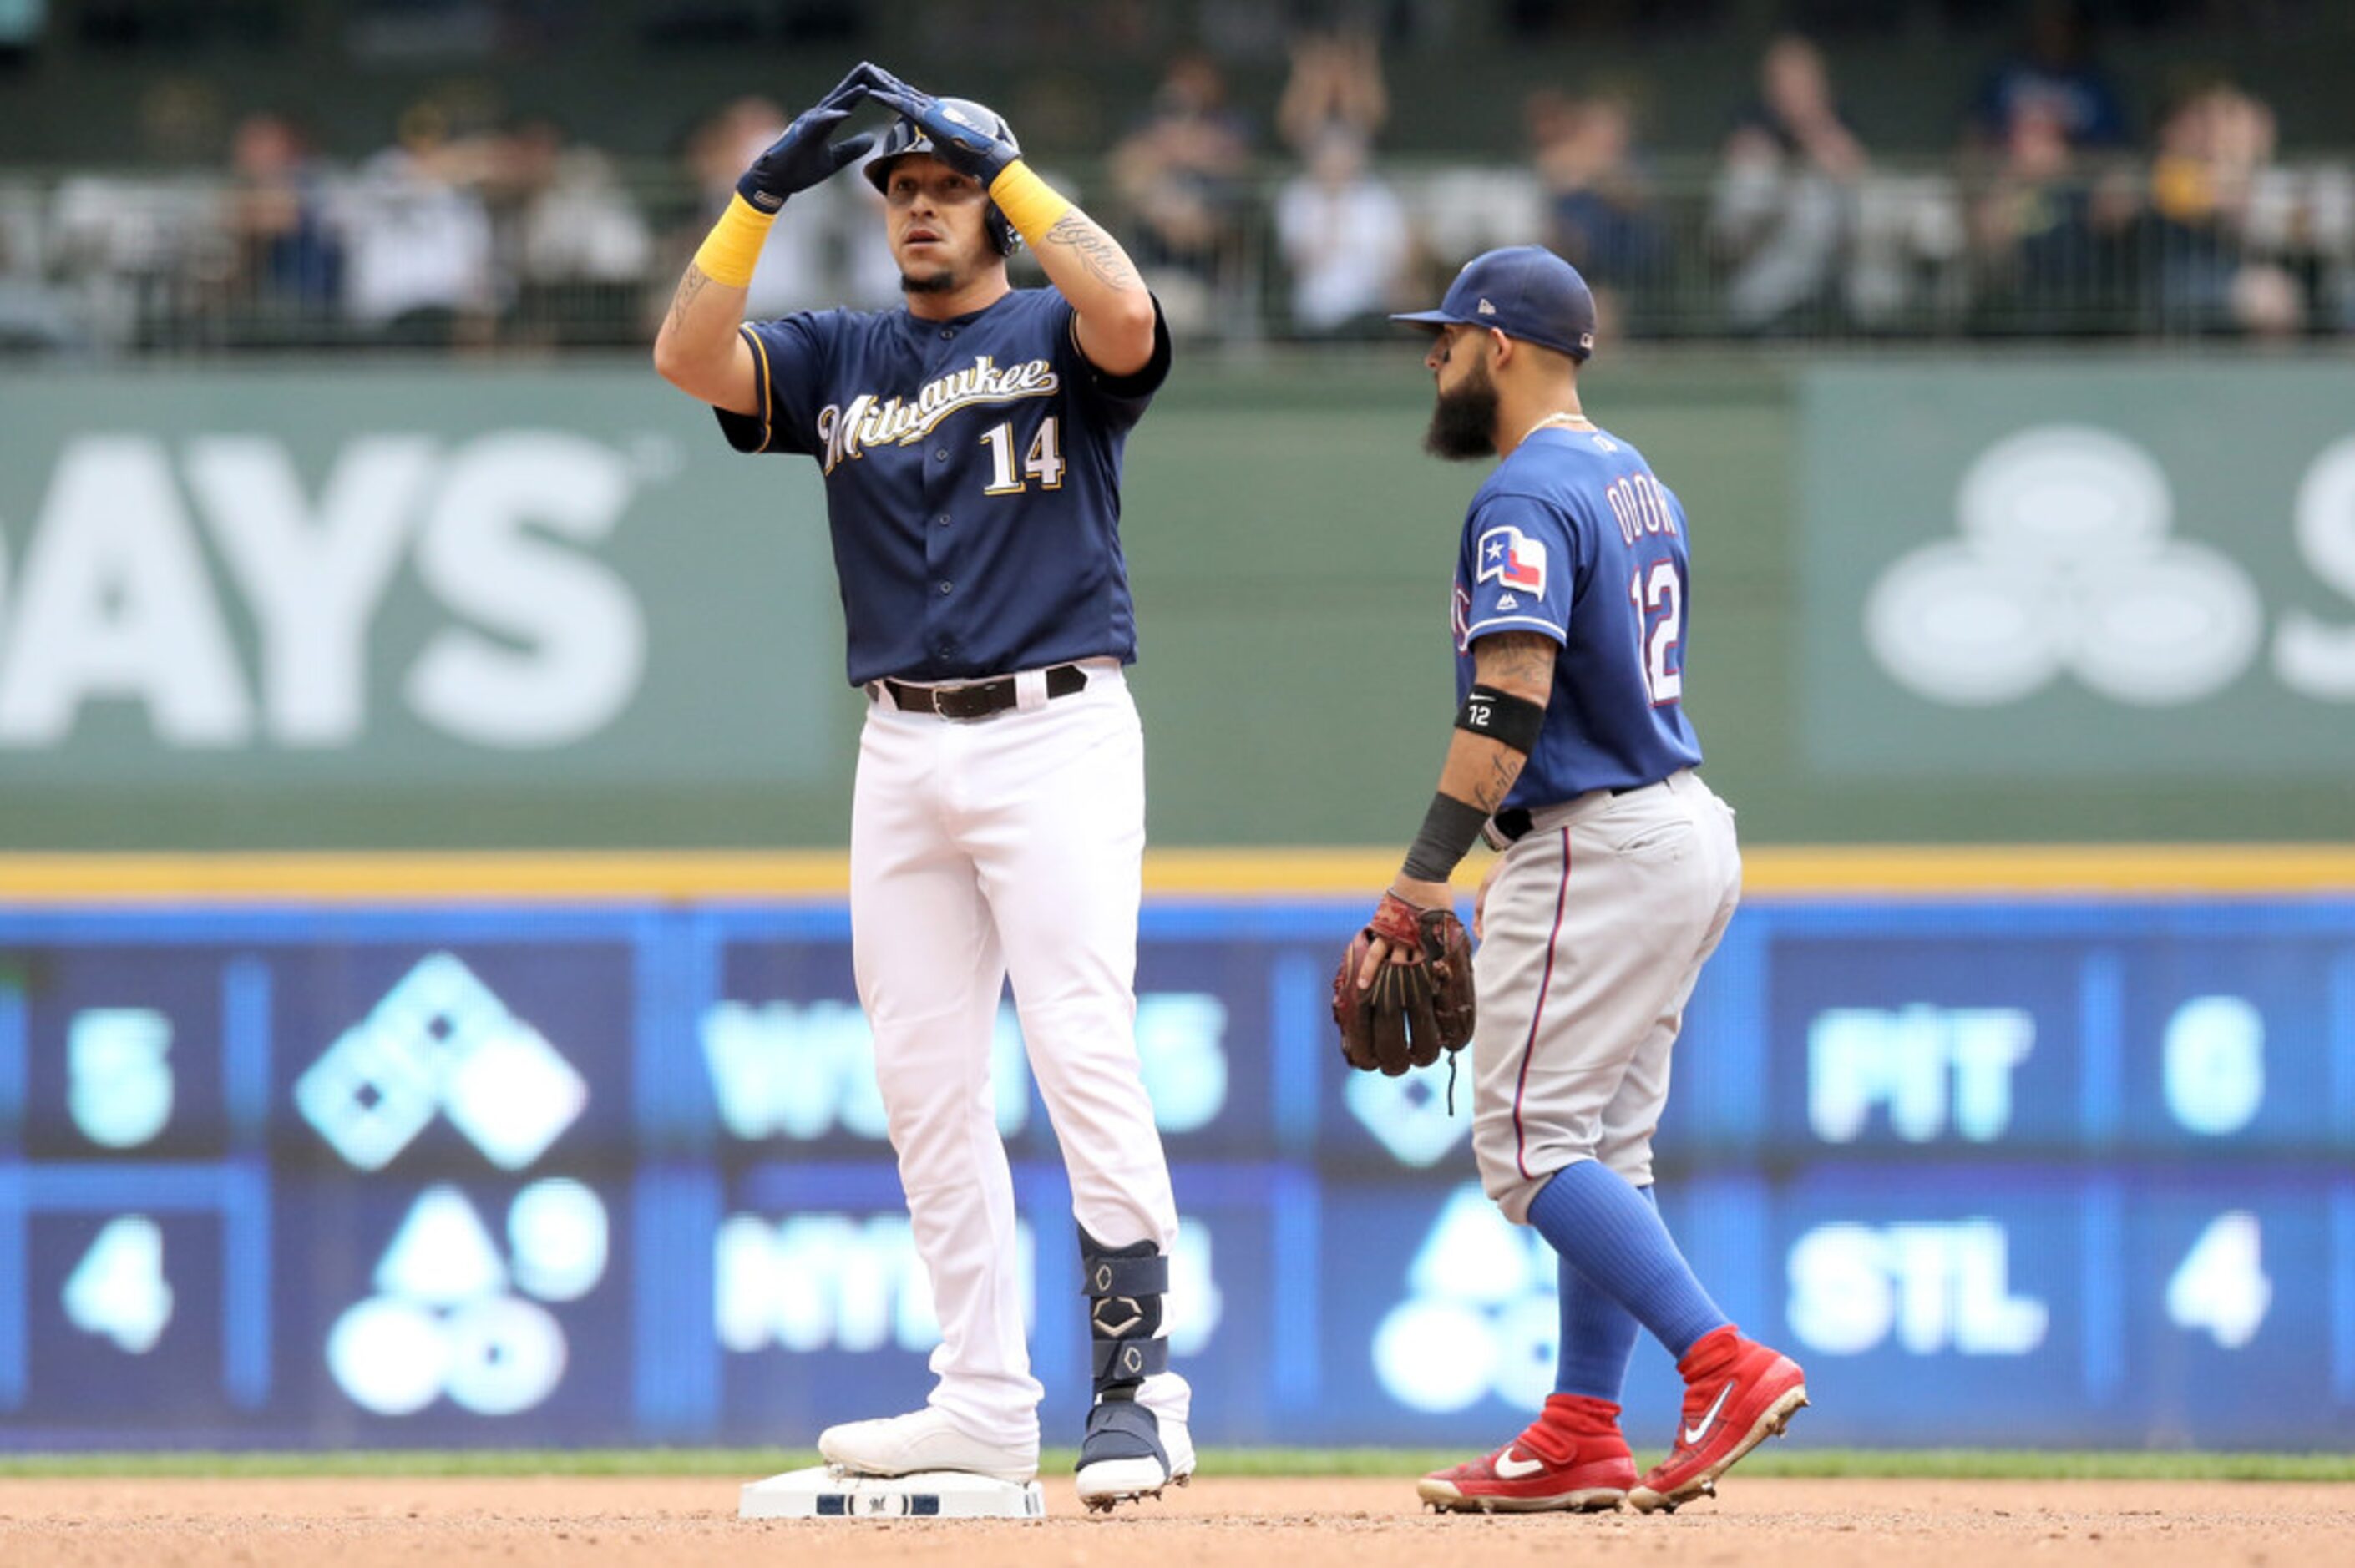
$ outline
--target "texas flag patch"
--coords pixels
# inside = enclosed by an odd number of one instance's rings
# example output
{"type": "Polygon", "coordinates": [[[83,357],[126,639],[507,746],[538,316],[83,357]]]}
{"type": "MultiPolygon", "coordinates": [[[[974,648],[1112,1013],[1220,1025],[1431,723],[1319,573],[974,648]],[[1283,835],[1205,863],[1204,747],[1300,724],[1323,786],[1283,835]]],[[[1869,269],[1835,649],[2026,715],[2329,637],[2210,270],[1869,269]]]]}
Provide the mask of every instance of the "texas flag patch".
{"type": "Polygon", "coordinates": [[[1522,591],[1541,598],[1545,591],[1547,554],[1544,543],[1509,526],[1500,526],[1482,534],[1478,546],[1479,556],[1478,581],[1498,580],[1507,589],[1522,591]]]}

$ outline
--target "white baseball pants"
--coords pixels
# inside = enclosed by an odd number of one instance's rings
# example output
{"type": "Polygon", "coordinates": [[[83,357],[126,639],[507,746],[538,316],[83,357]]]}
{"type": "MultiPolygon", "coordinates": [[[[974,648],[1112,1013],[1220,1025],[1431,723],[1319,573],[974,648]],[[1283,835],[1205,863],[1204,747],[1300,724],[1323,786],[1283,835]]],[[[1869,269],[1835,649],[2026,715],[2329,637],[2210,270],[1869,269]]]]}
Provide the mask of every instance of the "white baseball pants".
{"type": "Polygon", "coordinates": [[[1670,1053],[1702,965],[1721,941],[1740,899],[1741,870],[1732,811],[1690,770],[1622,796],[1600,792],[1533,813],[1532,830],[1504,851],[1486,898],[1482,941],[1476,954],[1475,1149],[1486,1190],[1515,1224],[1526,1224],[1529,1204],[1553,1172],[1579,1160],[1597,1160],[1638,1187],[1651,1182],[1652,1139],[1668,1095],[1670,1053]]]}
{"type": "MultiPolygon", "coordinates": [[[[874,701],[863,729],[854,796],[850,861],[854,967],[916,1245],[931,1278],[943,1340],[930,1361],[938,1382],[929,1399],[976,1439],[1013,1447],[1038,1446],[1040,1386],[1030,1375],[1022,1319],[1012,1184],[993,1108],[989,1050],[1002,988],[1009,976],[1030,1062],[1064,1155],[1078,1223],[1107,1247],[1149,1239],[1167,1253],[1178,1227],[1168,1171],[1135,1052],[1134,978],[1144,835],[1143,742],[1138,718],[1117,662],[1091,660],[1087,689],[1050,701],[1039,671],[1021,674],[1018,707],[974,724],[895,710],[887,695],[874,701]]],[[[1044,1279],[1078,1287],[1078,1242],[1040,1234],[1044,1279]]],[[[1190,1396],[1179,1376],[1149,1378],[1139,1397],[1159,1414],[1184,1420],[1190,1396]]]]}

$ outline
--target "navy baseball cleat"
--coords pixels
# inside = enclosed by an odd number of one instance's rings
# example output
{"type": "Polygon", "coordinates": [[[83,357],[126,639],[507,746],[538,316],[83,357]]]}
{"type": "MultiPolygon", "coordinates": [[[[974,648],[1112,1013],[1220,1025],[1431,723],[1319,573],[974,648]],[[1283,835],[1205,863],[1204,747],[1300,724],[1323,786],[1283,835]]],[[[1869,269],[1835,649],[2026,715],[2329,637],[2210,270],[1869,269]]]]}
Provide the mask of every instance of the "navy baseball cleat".
{"type": "Polygon", "coordinates": [[[1134,1400],[1100,1401],[1091,1411],[1076,1476],[1076,1490],[1081,1501],[1092,1511],[1108,1511],[1121,1502],[1158,1496],[1167,1485],[1187,1485],[1196,1466],[1188,1422],[1158,1414],[1134,1400]]]}
{"type": "Polygon", "coordinates": [[[1744,1339],[1730,1324],[1697,1340],[1678,1366],[1688,1386],[1675,1443],[1668,1457],[1646,1473],[1627,1498],[1641,1511],[1671,1510],[1693,1498],[1714,1492],[1715,1480],[1769,1436],[1781,1435],[1796,1411],[1809,1404],[1803,1372],[1797,1364],[1769,1347],[1744,1339]]]}

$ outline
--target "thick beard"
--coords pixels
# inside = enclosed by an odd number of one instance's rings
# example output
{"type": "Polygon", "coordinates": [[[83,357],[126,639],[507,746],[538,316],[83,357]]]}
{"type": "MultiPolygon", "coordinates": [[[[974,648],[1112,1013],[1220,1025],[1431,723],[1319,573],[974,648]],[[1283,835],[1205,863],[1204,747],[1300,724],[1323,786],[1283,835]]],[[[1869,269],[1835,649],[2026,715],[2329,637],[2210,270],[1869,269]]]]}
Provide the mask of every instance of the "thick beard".
{"type": "Polygon", "coordinates": [[[1476,365],[1455,390],[1438,392],[1423,446],[1429,454],[1448,461],[1465,461],[1491,456],[1496,451],[1494,433],[1498,406],[1497,391],[1485,364],[1476,365]]]}
{"type": "Polygon", "coordinates": [[[939,294],[953,291],[956,285],[956,278],[952,270],[944,270],[932,275],[920,277],[902,270],[900,281],[903,294],[939,294]]]}

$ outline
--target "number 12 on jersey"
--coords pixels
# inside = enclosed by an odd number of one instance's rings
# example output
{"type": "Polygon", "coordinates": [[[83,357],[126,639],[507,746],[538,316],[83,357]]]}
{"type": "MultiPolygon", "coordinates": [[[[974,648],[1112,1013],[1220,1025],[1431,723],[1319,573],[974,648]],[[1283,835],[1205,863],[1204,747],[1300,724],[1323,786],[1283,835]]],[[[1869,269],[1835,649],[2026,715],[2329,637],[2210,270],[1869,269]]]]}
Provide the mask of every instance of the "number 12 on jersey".
{"type": "Polygon", "coordinates": [[[1653,707],[1678,703],[1681,694],[1681,662],[1680,653],[1683,585],[1675,560],[1664,558],[1638,569],[1630,579],[1629,595],[1637,620],[1643,673],[1653,707]]]}
{"type": "Polygon", "coordinates": [[[1020,475],[1016,471],[1014,457],[1016,436],[1011,422],[999,423],[984,433],[980,441],[989,449],[992,465],[992,481],[984,493],[994,495],[1024,493],[1030,480],[1037,480],[1041,489],[1050,491],[1060,489],[1066,463],[1060,452],[1059,420],[1052,415],[1043,419],[1022,461],[1020,475]]]}

